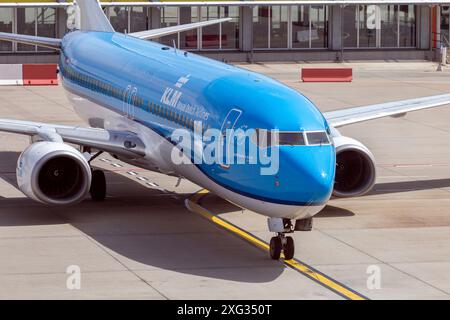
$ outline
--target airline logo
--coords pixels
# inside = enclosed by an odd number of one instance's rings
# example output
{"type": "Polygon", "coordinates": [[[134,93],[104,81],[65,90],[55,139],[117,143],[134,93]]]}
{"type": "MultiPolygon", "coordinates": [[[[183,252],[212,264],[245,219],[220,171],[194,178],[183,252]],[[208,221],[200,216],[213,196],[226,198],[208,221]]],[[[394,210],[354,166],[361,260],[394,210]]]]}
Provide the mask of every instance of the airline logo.
{"type": "Polygon", "coordinates": [[[184,77],[181,77],[175,85],[175,87],[180,88],[184,85],[188,83],[190,79],[189,80],[190,75],[188,75],[184,77]]]}
{"type": "Polygon", "coordinates": [[[182,95],[183,94],[179,91],[172,89],[174,88],[167,87],[164,92],[161,98],[161,102],[165,104],[175,108],[177,105],[182,95]]]}
{"type": "Polygon", "coordinates": [[[184,112],[189,115],[195,117],[199,118],[201,120],[208,120],[209,114],[202,105],[198,105],[194,103],[180,101],[182,100],[182,92],[180,91],[190,80],[190,74],[180,77],[174,85],[174,87],[166,87],[161,97],[160,102],[173,108],[181,112],[184,112]]]}
{"type": "MultiPolygon", "coordinates": [[[[165,104],[175,108],[177,105],[182,95],[183,94],[179,91],[170,87],[167,87],[164,92],[162,96],[160,101],[165,104]]],[[[190,74],[186,76],[184,76],[179,78],[175,85],[176,89],[181,89],[183,86],[189,82],[190,74]]]]}

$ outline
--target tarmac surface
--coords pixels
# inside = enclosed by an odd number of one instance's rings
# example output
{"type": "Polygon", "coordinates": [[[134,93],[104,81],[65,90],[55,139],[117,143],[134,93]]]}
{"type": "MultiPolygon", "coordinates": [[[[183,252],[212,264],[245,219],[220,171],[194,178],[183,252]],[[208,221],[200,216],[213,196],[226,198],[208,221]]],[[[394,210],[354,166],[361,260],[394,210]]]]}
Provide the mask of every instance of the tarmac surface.
{"type": "MultiPolygon", "coordinates": [[[[340,132],[363,142],[377,158],[378,181],[373,191],[363,197],[348,199],[335,199],[315,218],[313,232],[295,233],[296,264],[271,261],[263,247],[245,238],[245,233],[264,244],[273,235],[268,231],[265,218],[247,210],[242,210],[211,194],[203,195],[199,203],[211,216],[188,210],[184,201],[202,188],[184,180],[177,187],[177,179],[129,166],[105,154],[95,161],[94,165],[107,170],[108,196],[105,202],[97,203],[87,200],[78,205],[65,208],[46,207],[26,198],[17,188],[15,170],[17,158],[29,142],[27,137],[0,133],[0,299],[117,299],[346,299],[352,292],[359,297],[373,299],[450,299],[450,151],[450,106],[411,113],[402,118],[385,118],[342,128],[340,132]],[[81,289],[69,290],[67,267],[76,265],[81,269],[81,289]]],[[[436,72],[436,65],[428,62],[374,62],[345,64],[354,67],[354,81],[350,83],[303,83],[299,81],[299,69],[310,64],[257,64],[241,66],[276,78],[306,95],[323,111],[445,93],[450,93],[450,71],[436,72]]],[[[75,115],[61,87],[0,87],[0,117],[66,124],[82,124],[81,120],[75,115]]]]}

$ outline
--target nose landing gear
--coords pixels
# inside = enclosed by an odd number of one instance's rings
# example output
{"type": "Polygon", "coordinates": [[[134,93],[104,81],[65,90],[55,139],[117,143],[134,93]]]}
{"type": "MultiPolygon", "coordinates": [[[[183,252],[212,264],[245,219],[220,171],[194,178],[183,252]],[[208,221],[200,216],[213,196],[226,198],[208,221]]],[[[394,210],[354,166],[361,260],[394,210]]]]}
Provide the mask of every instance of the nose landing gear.
{"type": "Polygon", "coordinates": [[[295,245],[292,237],[288,236],[287,238],[284,234],[285,233],[280,233],[276,236],[271,238],[270,245],[270,257],[274,260],[279,260],[282,252],[283,252],[285,260],[289,260],[293,259],[295,252],[295,245]]]}
{"type": "Polygon", "coordinates": [[[287,233],[293,233],[294,229],[292,223],[290,219],[272,218],[268,219],[269,230],[277,233],[277,236],[273,237],[270,242],[270,257],[274,260],[279,260],[283,252],[285,260],[289,260],[293,259],[295,252],[295,246],[293,238],[285,235],[287,233]]]}

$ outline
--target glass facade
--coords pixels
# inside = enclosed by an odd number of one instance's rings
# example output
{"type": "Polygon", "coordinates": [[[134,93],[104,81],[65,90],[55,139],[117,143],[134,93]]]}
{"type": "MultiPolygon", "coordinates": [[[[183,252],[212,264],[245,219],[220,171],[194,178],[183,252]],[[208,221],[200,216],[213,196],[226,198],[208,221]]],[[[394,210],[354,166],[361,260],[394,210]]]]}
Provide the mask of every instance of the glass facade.
{"type": "Polygon", "coordinates": [[[253,12],[253,47],[263,49],[296,49],[319,48],[328,48],[328,10],[327,6],[311,5],[300,5],[298,6],[264,6],[254,7],[253,12]]]}
{"type": "MultiPolygon", "coordinates": [[[[156,40],[168,46],[175,45],[183,50],[201,51],[240,50],[240,45],[246,43],[245,47],[263,50],[271,49],[280,50],[328,49],[330,40],[330,7],[325,5],[274,5],[252,6],[250,16],[242,16],[245,7],[235,6],[196,6],[188,7],[168,6],[157,7],[132,6],[125,4],[116,6],[109,6],[103,9],[117,32],[136,32],[159,27],[166,27],[228,17],[233,19],[219,24],[162,37],[156,40]],[[247,17],[252,19],[252,31],[242,40],[241,27],[247,17]]],[[[344,7],[343,16],[343,39],[345,48],[414,48],[416,44],[416,5],[349,5],[344,7]]],[[[46,7],[36,8],[0,8],[0,32],[16,32],[20,34],[37,35],[47,37],[57,37],[57,14],[59,9],[46,7]]],[[[0,52],[20,52],[51,51],[51,50],[28,45],[0,42],[0,52]]],[[[450,6],[441,6],[440,24],[442,33],[448,40],[450,35],[449,17],[450,6]]],[[[334,19],[337,24],[333,30],[340,30],[339,19],[334,19]]],[[[339,14],[337,9],[333,14],[339,14]]]]}
{"type": "Polygon", "coordinates": [[[403,47],[407,48],[416,46],[416,28],[415,5],[360,5],[358,6],[347,6],[344,10],[344,46],[348,48],[399,48],[403,47]]]}

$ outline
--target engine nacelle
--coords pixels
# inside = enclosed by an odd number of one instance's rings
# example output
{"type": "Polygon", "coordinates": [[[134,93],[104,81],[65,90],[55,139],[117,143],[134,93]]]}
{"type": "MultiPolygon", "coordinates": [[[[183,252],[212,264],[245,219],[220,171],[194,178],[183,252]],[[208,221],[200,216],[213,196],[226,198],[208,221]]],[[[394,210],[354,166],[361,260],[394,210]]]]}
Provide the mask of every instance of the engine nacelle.
{"type": "Polygon", "coordinates": [[[66,205],[76,203],[84,199],[90,188],[91,182],[91,170],[88,162],[78,150],[66,144],[57,142],[37,142],[30,145],[21,155],[18,160],[16,172],[18,184],[21,191],[34,200],[47,204],[58,205],[66,205]]]}
{"type": "Polygon", "coordinates": [[[343,136],[333,137],[336,150],[336,171],[333,195],[337,197],[351,197],[360,196],[371,190],[375,183],[376,179],[376,169],[374,156],[367,147],[357,140],[343,136]]]}

